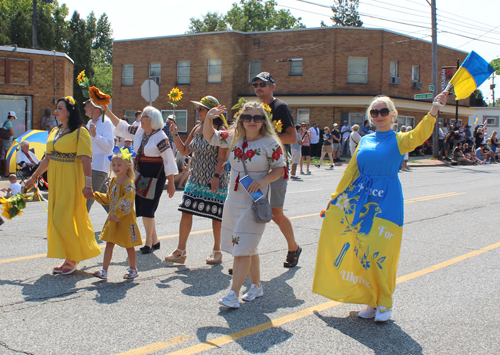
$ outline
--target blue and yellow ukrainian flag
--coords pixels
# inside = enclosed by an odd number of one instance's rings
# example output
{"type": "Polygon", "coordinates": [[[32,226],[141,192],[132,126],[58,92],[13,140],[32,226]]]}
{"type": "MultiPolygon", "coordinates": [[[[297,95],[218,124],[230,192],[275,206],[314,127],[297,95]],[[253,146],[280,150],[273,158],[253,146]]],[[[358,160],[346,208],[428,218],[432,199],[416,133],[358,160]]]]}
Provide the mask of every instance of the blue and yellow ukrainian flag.
{"type": "Polygon", "coordinates": [[[483,82],[487,80],[494,71],[494,68],[480,56],[476,52],[472,51],[467,57],[450,81],[449,83],[453,85],[456,97],[456,100],[464,99],[470,96],[483,82]]]}

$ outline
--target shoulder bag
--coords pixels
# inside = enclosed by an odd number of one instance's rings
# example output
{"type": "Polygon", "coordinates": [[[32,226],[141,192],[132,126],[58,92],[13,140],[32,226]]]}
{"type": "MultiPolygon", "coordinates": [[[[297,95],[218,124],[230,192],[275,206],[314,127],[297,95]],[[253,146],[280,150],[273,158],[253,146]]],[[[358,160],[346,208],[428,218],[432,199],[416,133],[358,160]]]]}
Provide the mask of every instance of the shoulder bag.
{"type": "Polygon", "coordinates": [[[145,145],[146,145],[152,135],[157,132],[153,132],[152,134],[148,136],[144,133],[140,148],[138,149],[137,154],[135,158],[135,170],[136,180],[135,178],[136,195],[137,195],[146,199],[153,200],[155,195],[158,179],[164,167],[163,163],[158,174],[157,178],[151,177],[146,177],[141,174],[139,170],[139,164],[140,156],[143,155],[145,145]]]}
{"type": "Polygon", "coordinates": [[[5,128],[7,121],[5,121],[1,129],[0,130],[0,139],[9,140],[11,136],[11,134],[10,130],[5,128]]]}
{"type": "MultiPolygon", "coordinates": [[[[252,202],[252,210],[254,211],[255,219],[257,223],[267,223],[271,221],[274,216],[273,215],[271,207],[268,200],[267,196],[269,192],[270,186],[268,188],[268,192],[265,196],[254,202],[252,202]]],[[[247,170],[246,165],[244,158],[242,158],[243,167],[246,175],[249,175],[247,170]]],[[[243,157],[244,155],[244,147],[243,150],[243,157]]]]}

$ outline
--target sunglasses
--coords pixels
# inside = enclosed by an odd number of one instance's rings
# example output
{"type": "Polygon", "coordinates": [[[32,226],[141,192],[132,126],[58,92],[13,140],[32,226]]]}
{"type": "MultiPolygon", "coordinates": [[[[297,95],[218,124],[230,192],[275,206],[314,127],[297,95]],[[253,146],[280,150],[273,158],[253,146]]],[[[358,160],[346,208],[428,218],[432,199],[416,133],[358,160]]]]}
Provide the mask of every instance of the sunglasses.
{"type": "Polygon", "coordinates": [[[251,122],[252,120],[252,118],[255,123],[261,123],[264,117],[265,116],[259,115],[254,115],[254,116],[246,114],[244,114],[239,117],[245,122],[251,122]]]}
{"type": "Polygon", "coordinates": [[[391,111],[387,108],[383,108],[380,110],[374,109],[370,110],[370,115],[372,118],[376,118],[380,114],[381,117],[386,117],[391,111]]]}
{"type": "Polygon", "coordinates": [[[267,82],[261,82],[257,83],[254,83],[252,84],[254,88],[256,88],[260,86],[261,87],[265,87],[267,84],[267,82]]]}
{"type": "Polygon", "coordinates": [[[196,109],[197,112],[201,112],[203,109],[207,109],[204,107],[198,106],[196,109]]]}

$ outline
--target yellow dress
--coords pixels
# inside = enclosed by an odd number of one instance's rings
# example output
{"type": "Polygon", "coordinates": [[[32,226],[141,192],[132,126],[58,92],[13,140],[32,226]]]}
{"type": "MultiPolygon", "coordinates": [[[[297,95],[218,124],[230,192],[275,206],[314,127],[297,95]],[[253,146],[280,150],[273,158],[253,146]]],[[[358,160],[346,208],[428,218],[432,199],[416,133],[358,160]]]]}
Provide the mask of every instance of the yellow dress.
{"type": "Polygon", "coordinates": [[[106,194],[98,192],[94,192],[94,199],[98,202],[104,205],[109,205],[109,214],[114,215],[118,218],[119,222],[114,222],[107,220],[104,226],[100,239],[104,241],[113,243],[125,248],[131,248],[135,246],[142,245],[142,241],[139,229],[136,222],[136,214],[133,207],[135,200],[135,185],[133,180],[129,179],[121,184],[116,184],[116,178],[113,178],[106,194]]]}
{"type": "Polygon", "coordinates": [[[92,258],[102,253],[95,239],[94,231],[86,208],[86,199],[82,192],[85,185],[85,177],[80,156],[92,157],[90,133],[83,127],[72,132],[56,138],[59,128],[54,128],[48,135],[46,153],[50,160],[48,171],[48,177],[50,188],[47,234],[48,244],[48,250],[47,257],[51,258],[68,259],[75,261],[80,261],[92,258]]]}

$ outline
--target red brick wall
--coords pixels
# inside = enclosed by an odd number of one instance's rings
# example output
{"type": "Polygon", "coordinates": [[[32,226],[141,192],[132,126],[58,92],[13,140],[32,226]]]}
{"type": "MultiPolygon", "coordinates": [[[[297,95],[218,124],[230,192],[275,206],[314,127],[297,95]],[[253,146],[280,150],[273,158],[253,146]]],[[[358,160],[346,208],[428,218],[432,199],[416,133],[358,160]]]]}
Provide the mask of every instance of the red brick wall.
{"type": "MultiPolygon", "coordinates": [[[[141,96],[140,86],[148,76],[148,63],[162,62],[160,96],[152,105],[162,110],[171,109],[167,95],[171,88],[176,86],[184,92],[184,96],[177,109],[188,110],[188,130],[194,126],[195,108],[188,100],[197,100],[206,95],[216,96],[221,103],[231,107],[242,96],[254,96],[254,89],[248,84],[249,62],[253,60],[261,60],[261,71],[269,71],[276,80],[275,96],[344,96],[361,95],[374,96],[382,94],[393,97],[413,100],[414,94],[429,92],[428,87],[431,82],[431,43],[382,30],[339,28],[316,29],[251,33],[239,33],[235,32],[172,36],[160,38],[114,42],[113,109],[118,116],[123,115],[124,111],[141,109],[148,104],[141,96]],[[364,84],[347,83],[348,57],[368,57],[368,82],[364,84]],[[207,63],[208,59],[222,59],[222,82],[218,84],[207,84],[207,63]],[[191,61],[191,81],[189,85],[176,85],[177,71],[177,61],[191,61]],[[134,64],[134,86],[121,86],[122,64],[134,64]],[[289,76],[290,58],[303,58],[303,76],[289,76]],[[390,60],[399,61],[400,85],[390,85],[390,60]],[[420,81],[423,85],[422,90],[412,89],[411,71],[412,65],[420,66],[420,81]]],[[[341,111],[363,112],[365,108],[291,106],[295,118],[297,108],[310,108],[310,122],[316,121],[322,126],[341,122],[341,111]]],[[[467,54],[439,46],[439,67],[455,65],[457,59],[464,60],[467,54]]],[[[423,113],[413,113],[418,122],[423,113]]],[[[468,99],[459,102],[463,105],[468,105],[468,99]]],[[[449,103],[455,102],[451,97],[449,103]]]]}
{"type": "Polygon", "coordinates": [[[44,110],[47,108],[55,109],[54,97],[56,100],[61,97],[72,95],[73,89],[73,63],[65,57],[39,54],[4,51],[0,51],[0,94],[5,95],[25,95],[32,96],[33,108],[32,120],[34,129],[40,128],[41,123],[41,119],[44,115],[44,110]],[[5,84],[6,58],[10,59],[10,80],[11,84],[5,84]],[[30,60],[33,64],[33,76],[32,85],[29,85],[30,81],[30,60]]]}

